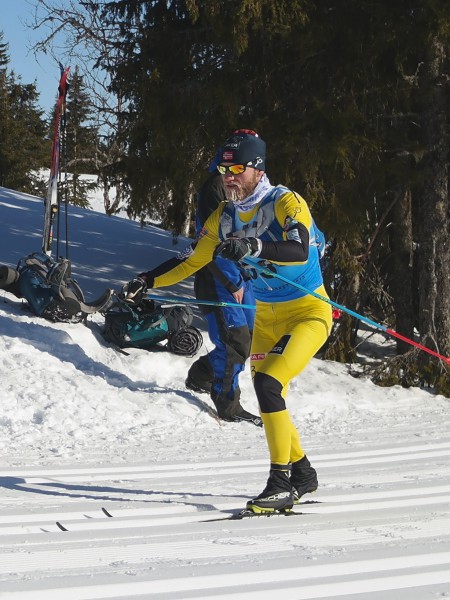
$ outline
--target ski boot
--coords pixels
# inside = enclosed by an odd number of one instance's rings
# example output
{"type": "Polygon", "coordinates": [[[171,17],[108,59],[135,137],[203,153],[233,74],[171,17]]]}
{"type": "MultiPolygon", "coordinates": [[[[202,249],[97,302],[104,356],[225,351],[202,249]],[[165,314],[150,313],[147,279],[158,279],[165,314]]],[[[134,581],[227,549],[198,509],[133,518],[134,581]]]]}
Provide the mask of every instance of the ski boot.
{"type": "Polygon", "coordinates": [[[262,493],[253,499],[247,502],[246,509],[256,514],[272,513],[279,512],[287,512],[291,511],[294,501],[292,486],[290,480],[290,465],[271,464],[269,477],[265,488],[262,493]]]}
{"type": "Polygon", "coordinates": [[[207,354],[198,358],[189,368],[185,382],[186,387],[194,392],[211,394],[211,389],[214,377],[211,365],[207,354]]]}
{"type": "Polygon", "coordinates": [[[315,470],[311,465],[306,455],[301,459],[293,463],[292,464],[292,469],[290,479],[295,504],[299,503],[302,496],[307,493],[311,493],[317,491],[318,483],[317,474],[315,470]]]}
{"type": "Polygon", "coordinates": [[[252,424],[258,427],[263,427],[263,422],[260,416],[255,415],[243,409],[238,412],[232,416],[219,416],[222,420],[230,422],[247,422],[252,424]]]}
{"type": "Polygon", "coordinates": [[[193,378],[188,375],[187,379],[185,380],[185,384],[186,388],[198,393],[205,393],[210,394],[210,386],[209,388],[204,384],[197,383],[193,378]]]}

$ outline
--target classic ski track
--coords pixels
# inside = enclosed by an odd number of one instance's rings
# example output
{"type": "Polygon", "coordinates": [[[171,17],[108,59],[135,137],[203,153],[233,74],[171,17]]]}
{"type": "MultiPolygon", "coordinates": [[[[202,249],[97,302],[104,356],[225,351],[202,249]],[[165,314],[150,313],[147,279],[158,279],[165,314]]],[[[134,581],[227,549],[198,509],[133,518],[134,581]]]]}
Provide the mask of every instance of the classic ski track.
{"type": "MultiPolygon", "coordinates": [[[[169,525],[200,522],[223,517],[237,509],[236,500],[217,502],[213,500],[203,507],[198,503],[196,511],[190,503],[179,502],[144,508],[128,509],[107,507],[113,518],[108,517],[98,506],[82,512],[67,512],[5,515],[0,517],[0,536],[28,533],[47,533],[60,530],[56,525],[57,520],[70,531],[101,530],[158,526],[162,524],[169,525]]],[[[315,500],[306,496],[304,502],[296,506],[295,510],[300,511],[306,516],[345,513],[364,512],[411,507],[450,506],[450,485],[444,486],[430,486],[426,488],[416,488],[366,493],[355,492],[344,495],[323,496],[321,500],[315,500]]]]}
{"type": "MultiPolygon", "coordinates": [[[[71,587],[45,589],[45,600],[75,599],[126,598],[141,596],[146,598],[160,595],[165,598],[167,593],[177,593],[198,592],[207,589],[209,599],[229,598],[226,591],[233,592],[232,599],[257,598],[269,599],[273,597],[273,591],[264,589],[266,583],[283,582],[283,592],[295,592],[295,599],[324,598],[333,598],[351,595],[363,592],[396,590],[450,583],[450,573],[448,566],[450,559],[450,552],[437,552],[418,555],[407,554],[400,556],[368,561],[350,561],[327,565],[326,569],[319,565],[286,568],[254,572],[255,570],[234,573],[232,578],[228,574],[206,575],[194,577],[177,577],[169,579],[149,579],[137,582],[93,585],[75,585],[71,587]],[[344,579],[350,575],[358,575],[358,581],[344,579]],[[303,581],[308,581],[308,585],[302,585],[303,581]]],[[[43,592],[42,590],[0,592],[0,598],[28,600],[41,600],[43,592]]],[[[61,563],[59,554],[49,555],[49,560],[56,560],[61,563]]],[[[189,593],[189,599],[198,597],[189,593]]],[[[170,596],[185,598],[184,596],[170,596]]],[[[136,552],[142,549],[137,547],[136,552]]]]}
{"type": "Polygon", "coordinates": [[[160,561],[184,560],[188,555],[189,560],[236,558],[248,556],[249,548],[247,543],[237,545],[231,541],[244,535],[252,537],[252,557],[281,552],[297,546],[311,546],[315,549],[338,545],[344,547],[381,544],[389,539],[391,543],[395,540],[403,541],[432,538],[441,534],[449,523],[448,513],[412,527],[407,518],[395,519],[375,524],[371,521],[365,525],[360,523],[345,527],[338,523],[328,522],[325,529],[321,520],[316,519],[312,522],[304,521],[302,517],[284,517],[249,519],[242,521],[229,521],[217,527],[215,523],[207,522],[201,525],[202,536],[197,540],[191,539],[192,529],[187,528],[171,530],[168,526],[175,524],[163,522],[157,531],[147,531],[143,526],[133,535],[128,528],[123,536],[117,536],[114,529],[107,529],[104,537],[91,534],[87,537],[80,536],[78,531],[58,532],[58,536],[66,536],[62,544],[54,535],[41,537],[35,544],[27,543],[26,561],[19,561],[18,549],[24,543],[14,544],[2,543],[0,557],[0,573],[19,573],[52,571],[62,569],[102,567],[120,561],[130,564],[144,563],[153,559],[160,561]],[[277,520],[270,546],[263,537],[258,537],[258,530],[266,532],[277,520]],[[88,541],[89,546],[79,546],[84,541],[88,541]]]}
{"type": "MultiPolygon", "coordinates": [[[[62,468],[48,469],[31,467],[24,474],[24,469],[7,469],[0,472],[0,477],[22,477],[26,483],[39,483],[57,480],[63,482],[67,482],[115,480],[131,475],[133,479],[171,478],[169,477],[206,475],[219,469],[223,473],[252,473],[258,471],[267,471],[267,459],[258,460],[216,461],[210,461],[199,463],[182,463],[170,464],[125,466],[121,465],[108,467],[62,468]]],[[[384,463],[393,462],[415,461],[425,458],[433,458],[450,456],[450,443],[444,442],[436,444],[407,446],[374,450],[358,451],[351,450],[345,453],[339,453],[314,457],[314,464],[321,468],[334,467],[337,463],[340,467],[349,466],[357,466],[365,464],[379,464],[381,458],[384,463]]]]}
{"type": "MultiPolygon", "coordinates": [[[[137,598],[232,600],[273,600],[274,589],[285,597],[300,600],[319,598],[345,598],[361,594],[387,594],[416,589],[438,596],[450,590],[450,533],[446,534],[450,517],[450,485],[429,474],[435,472],[434,461],[438,458],[440,477],[445,470],[442,459],[450,455],[450,443],[350,452],[344,455],[323,456],[313,459],[322,471],[340,469],[339,477],[348,482],[377,462],[378,471],[371,476],[382,486],[395,481],[396,489],[359,490],[354,487],[338,494],[324,486],[321,493],[308,497],[295,509],[305,514],[294,518],[281,517],[252,519],[241,521],[209,521],[222,517],[239,508],[241,497],[204,495],[199,498],[180,492],[168,500],[163,491],[157,492],[164,500],[136,508],[129,508],[107,501],[79,500],[52,511],[21,514],[17,512],[0,515],[0,598],[23,600],[89,600],[137,598]],[[316,563],[269,570],[271,554],[296,555],[301,548],[316,555],[316,563]],[[195,578],[179,570],[169,579],[167,572],[149,569],[153,565],[197,565],[195,578]],[[369,547],[380,556],[384,556],[386,544],[392,555],[388,558],[357,561],[358,548],[369,547]],[[347,560],[334,559],[327,553],[329,548],[346,548],[347,560]],[[378,468],[383,463],[401,462],[401,474],[378,468]],[[425,478],[416,477],[420,485],[404,475],[410,464],[418,475],[423,470],[425,478]],[[411,554],[407,548],[419,539],[424,554],[411,554]],[[214,565],[229,564],[229,573],[212,574],[214,565]],[[126,582],[122,575],[131,571],[139,575],[139,580],[126,582]],[[105,572],[111,575],[111,583],[96,584],[96,575],[104,581],[105,572]],[[68,528],[67,532],[57,529],[56,520],[68,528]],[[32,589],[23,588],[23,579],[29,579],[32,589]],[[102,505],[112,514],[112,519],[101,512],[102,505]],[[233,570],[233,563],[240,563],[239,571],[233,570]],[[63,576],[66,587],[59,587],[63,576]],[[252,559],[247,568],[250,552],[252,559]]],[[[242,475],[266,470],[266,461],[205,462],[183,467],[179,464],[120,467],[91,467],[72,469],[26,469],[1,473],[5,477],[20,477],[29,492],[43,485],[108,481],[108,497],[117,480],[136,481],[141,488],[143,480],[164,479],[164,488],[170,487],[166,479],[174,478],[177,491],[191,478],[216,478],[224,474],[242,475]]]]}

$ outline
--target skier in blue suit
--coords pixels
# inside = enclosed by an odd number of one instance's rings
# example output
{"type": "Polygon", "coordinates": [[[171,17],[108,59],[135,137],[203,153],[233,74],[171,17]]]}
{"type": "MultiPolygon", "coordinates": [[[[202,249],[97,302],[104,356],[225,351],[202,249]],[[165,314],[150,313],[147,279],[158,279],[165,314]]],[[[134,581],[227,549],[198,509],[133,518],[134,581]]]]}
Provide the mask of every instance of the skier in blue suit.
{"type": "MultiPolygon", "coordinates": [[[[261,418],[246,411],[240,403],[239,375],[244,369],[250,350],[255,310],[239,308],[239,304],[255,304],[251,282],[248,273],[237,264],[219,257],[196,273],[194,287],[197,299],[232,303],[236,303],[237,307],[221,307],[200,305],[200,309],[207,323],[209,337],[214,346],[213,350],[197,359],[190,367],[185,385],[191,390],[208,392],[216,407],[219,417],[228,421],[246,421],[262,427],[261,418]]],[[[200,190],[197,197],[196,223],[197,235],[199,235],[207,218],[221,202],[226,200],[222,179],[216,168],[216,164],[213,160],[209,169],[211,174],[200,190]]]]}

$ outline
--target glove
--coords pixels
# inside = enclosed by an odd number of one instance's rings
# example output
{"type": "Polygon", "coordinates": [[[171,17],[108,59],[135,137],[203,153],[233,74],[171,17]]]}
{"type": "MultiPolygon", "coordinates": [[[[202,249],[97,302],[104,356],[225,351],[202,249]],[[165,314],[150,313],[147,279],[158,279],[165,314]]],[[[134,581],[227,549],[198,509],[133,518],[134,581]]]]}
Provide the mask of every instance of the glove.
{"type": "Polygon", "coordinates": [[[148,288],[147,281],[142,275],[140,275],[123,286],[121,293],[121,297],[127,302],[134,304],[139,304],[148,288]]]}
{"type": "Polygon", "coordinates": [[[224,258],[238,262],[247,256],[259,253],[259,244],[257,238],[242,238],[229,238],[217,246],[212,257],[215,258],[220,255],[224,258]]]}

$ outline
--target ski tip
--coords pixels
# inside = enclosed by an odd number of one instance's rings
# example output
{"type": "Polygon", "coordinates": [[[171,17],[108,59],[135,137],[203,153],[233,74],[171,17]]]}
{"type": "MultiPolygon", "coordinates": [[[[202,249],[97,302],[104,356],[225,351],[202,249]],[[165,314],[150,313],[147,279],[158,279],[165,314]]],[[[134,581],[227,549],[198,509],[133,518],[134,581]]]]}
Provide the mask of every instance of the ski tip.
{"type": "Polygon", "coordinates": [[[102,507],[102,511],[107,517],[112,518],[113,516],[114,515],[110,514],[106,508],[102,507]]]}
{"type": "Polygon", "coordinates": [[[63,526],[60,522],[56,522],[56,526],[62,531],[68,531],[68,529],[63,526]]]}

